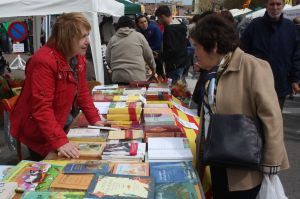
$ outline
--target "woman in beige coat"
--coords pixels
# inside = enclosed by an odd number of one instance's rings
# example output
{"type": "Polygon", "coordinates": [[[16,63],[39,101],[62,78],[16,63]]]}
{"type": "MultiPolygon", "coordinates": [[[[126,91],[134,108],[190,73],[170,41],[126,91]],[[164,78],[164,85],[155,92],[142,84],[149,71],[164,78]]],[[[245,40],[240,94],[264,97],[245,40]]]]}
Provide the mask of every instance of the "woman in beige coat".
{"type": "Polygon", "coordinates": [[[198,23],[191,33],[192,42],[195,47],[195,53],[202,68],[208,71],[207,80],[204,86],[204,96],[201,114],[203,128],[197,139],[199,163],[201,163],[202,153],[203,146],[198,146],[203,143],[208,128],[210,116],[207,110],[210,109],[215,113],[222,114],[241,114],[253,117],[258,116],[262,123],[264,138],[264,144],[262,165],[260,171],[243,169],[227,168],[215,166],[211,166],[211,172],[213,196],[214,199],[255,199],[260,187],[262,181],[263,173],[272,174],[277,174],[278,171],[289,167],[288,161],[283,139],[283,122],[281,113],[274,86],[274,82],[272,73],[269,63],[245,53],[238,46],[238,38],[231,24],[218,15],[208,15],[198,23]],[[210,77],[215,77],[216,84],[212,100],[208,96],[208,86],[210,82],[210,77]]]}

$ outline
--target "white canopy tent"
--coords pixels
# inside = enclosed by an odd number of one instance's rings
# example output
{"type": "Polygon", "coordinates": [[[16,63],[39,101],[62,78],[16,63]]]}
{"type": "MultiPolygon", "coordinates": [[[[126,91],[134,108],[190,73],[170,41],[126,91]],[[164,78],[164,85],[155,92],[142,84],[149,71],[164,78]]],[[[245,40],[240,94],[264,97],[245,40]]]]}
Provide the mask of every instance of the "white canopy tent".
{"type": "Polygon", "coordinates": [[[296,17],[300,16],[300,5],[296,5],[296,6],[288,8],[284,10],[284,17],[288,19],[292,20],[296,17]]]}
{"type": "MultiPolygon", "coordinates": [[[[99,82],[104,82],[104,76],[102,59],[101,50],[101,41],[100,37],[98,17],[98,13],[108,15],[119,17],[124,15],[124,5],[120,3],[113,0],[53,0],[49,1],[41,0],[0,0],[0,18],[8,17],[25,16],[40,16],[58,14],[73,12],[83,12],[86,16],[91,24],[92,28],[90,33],[91,47],[96,78],[99,82]]],[[[39,42],[41,26],[41,17],[35,17],[34,28],[34,44],[35,50],[40,46],[39,42]]]]}
{"type": "Polygon", "coordinates": [[[252,11],[251,9],[246,8],[244,9],[233,9],[229,10],[233,16],[233,17],[237,17],[237,16],[246,14],[252,11]]]}
{"type": "MultiPolygon", "coordinates": [[[[264,16],[266,9],[267,8],[263,8],[263,9],[258,10],[251,13],[247,15],[246,14],[246,18],[254,19],[255,18],[264,16]]],[[[292,6],[288,4],[285,4],[284,10],[291,8],[292,6]]]]}

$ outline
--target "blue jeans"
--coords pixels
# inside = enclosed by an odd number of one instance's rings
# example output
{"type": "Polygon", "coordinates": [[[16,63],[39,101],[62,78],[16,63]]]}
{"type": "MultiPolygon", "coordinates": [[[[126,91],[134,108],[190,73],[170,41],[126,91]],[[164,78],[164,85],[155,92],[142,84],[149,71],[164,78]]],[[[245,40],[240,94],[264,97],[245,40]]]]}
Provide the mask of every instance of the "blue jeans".
{"type": "Polygon", "coordinates": [[[185,68],[183,67],[179,67],[181,68],[177,68],[174,70],[167,72],[167,75],[166,73],[167,78],[171,78],[172,80],[172,84],[176,84],[177,81],[181,79],[185,68]]]}

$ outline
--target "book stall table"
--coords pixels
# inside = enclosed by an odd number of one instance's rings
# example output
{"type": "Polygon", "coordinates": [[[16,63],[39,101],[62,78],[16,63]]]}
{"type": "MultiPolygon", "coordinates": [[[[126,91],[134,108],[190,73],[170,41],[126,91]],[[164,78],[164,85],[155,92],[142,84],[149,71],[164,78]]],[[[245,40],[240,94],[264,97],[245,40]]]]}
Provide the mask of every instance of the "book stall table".
{"type": "MultiPolygon", "coordinates": [[[[113,139],[130,139],[142,140],[141,137],[149,143],[147,144],[136,142],[131,142],[127,145],[122,143],[104,143],[103,137],[105,133],[98,136],[96,140],[89,137],[81,138],[68,136],[71,142],[85,142],[80,147],[81,151],[80,158],[70,162],[60,157],[56,152],[49,153],[43,162],[46,164],[66,165],[67,161],[70,165],[62,169],[65,174],[57,174],[56,178],[51,186],[54,191],[59,190],[60,180],[65,179],[66,168],[69,168],[71,174],[80,164],[87,170],[91,165],[86,166],[86,161],[93,162],[97,162],[91,164],[101,164],[101,169],[106,168],[115,175],[98,173],[96,176],[91,177],[94,188],[99,187],[96,183],[100,181],[104,183],[110,180],[108,184],[116,183],[116,186],[121,186],[120,182],[130,184],[141,188],[130,191],[134,194],[151,198],[175,198],[176,190],[184,189],[197,198],[211,198],[211,187],[209,177],[209,169],[207,169],[204,176],[200,176],[200,181],[193,167],[196,161],[196,145],[195,140],[200,128],[199,125],[200,118],[188,108],[179,100],[170,94],[167,100],[162,96],[158,97],[162,100],[157,100],[155,95],[143,97],[145,93],[136,95],[134,89],[127,89],[128,95],[132,93],[137,96],[124,97],[118,87],[113,86],[116,91],[102,92],[108,95],[93,95],[94,101],[111,102],[111,100],[121,102],[128,100],[139,101],[143,104],[147,101],[140,111],[138,107],[127,112],[128,116],[124,115],[124,108],[121,113],[117,111],[115,115],[100,115],[104,122],[102,128],[118,131],[107,131],[106,137],[113,139]],[[162,120],[167,123],[172,121],[165,118],[153,119],[153,115],[162,115],[154,111],[158,107],[165,114],[170,114],[166,107],[158,105],[153,106],[150,104],[163,104],[162,102],[167,103],[174,118],[174,125],[177,133],[178,127],[181,129],[181,134],[171,136],[170,132],[163,132],[157,137],[153,135],[151,129],[157,120],[162,120]],[[89,143],[88,151],[101,151],[101,154],[92,154],[92,158],[83,154],[87,147],[85,143],[89,143]],[[100,155],[102,160],[106,160],[120,163],[112,163],[103,165],[97,161],[90,160],[100,160],[100,155]],[[115,152],[110,146],[124,149],[121,154],[115,152]],[[143,187],[155,187],[158,192],[154,193],[150,189],[146,192],[143,187]],[[162,155],[159,150],[173,151],[165,157],[162,155]],[[131,176],[123,176],[119,174],[137,175],[139,173],[138,183],[135,177],[131,176]],[[166,173],[167,178],[159,178],[160,173],[166,173]],[[178,151],[182,159],[176,159],[177,149],[178,151]],[[124,123],[117,122],[119,118],[124,119],[124,123]],[[173,147],[182,145],[182,150],[173,147]],[[149,175],[150,170],[150,177],[140,177],[149,175]],[[164,158],[168,159],[165,161],[160,161],[164,158]],[[140,124],[134,121],[142,121],[140,124]],[[146,134],[141,134],[140,128],[144,133],[146,134]],[[146,129],[150,129],[147,135],[146,129]],[[135,158],[133,164],[131,158],[135,158]],[[116,159],[112,160],[113,155],[116,159]],[[128,169],[129,166],[132,170],[128,169]]],[[[93,126],[89,126],[84,114],[80,112],[71,125],[69,133],[71,134],[82,135],[77,129],[84,130],[88,127],[96,130],[102,131],[93,126]]],[[[110,113],[114,112],[115,108],[120,108],[120,105],[110,104],[110,113]]],[[[82,178],[76,178],[76,173],[73,179],[69,179],[70,183],[82,178]]],[[[14,196],[14,199],[20,199],[22,194],[18,193],[14,196]]],[[[106,190],[108,194],[117,194],[110,190],[106,190]]],[[[88,193],[92,193],[91,188],[89,184],[88,193]]],[[[89,130],[83,134],[94,133],[89,130]]],[[[84,182],[81,186],[87,188],[84,182]]],[[[90,194],[86,197],[95,197],[90,194]]],[[[40,186],[38,190],[43,190],[40,186]]],[[[28,194],[28,199],[32,196],[28,194]]],[[[101,107],[102,111],[106,108],[101,107]]],[[[101,188],[105,189],[105,185],[101,188]]]]}

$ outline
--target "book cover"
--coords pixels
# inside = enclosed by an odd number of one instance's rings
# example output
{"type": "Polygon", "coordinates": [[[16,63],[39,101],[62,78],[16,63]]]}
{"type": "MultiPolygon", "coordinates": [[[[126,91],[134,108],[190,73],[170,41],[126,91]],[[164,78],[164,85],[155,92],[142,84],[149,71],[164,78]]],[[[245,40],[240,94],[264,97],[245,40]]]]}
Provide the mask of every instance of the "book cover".
{"type": "Polygon", "coordinates": [[[83,199],[85,192],[24,192],[21,199],[83,199]]]}
{"type": "Polygon", "coordinates": [[[140,114],[142,110],[142,103],[140,102],[112,102],[109,107],[108,112],[110,114],[127,114],[132,113],[140,114]]]}
{"type": "Polygon", "coordinates": [[[147,132],[182,132],[181,128],[175,125],[168,125],[170,126],[162,125],[158,125],[154,126],[145,126],[144,131],[147,132]]]}
{"type": "Polygon", "coordinates": [[[183,138],[178,137],[174,138],[149,138],[148,141],[148,150],[156,149],[160,150],[161,149],[186,149],[190,148],[189,143],[187,138],[183,138]]]}
{"type": "Polygon", "coordinates": [[[154,199],[154,181],[151,177],[141,176],[116,175],[108,175],[96,174],[93,179],[86,193],[85,198],[93,199],[102,198],[121,198],[125,199],[142,198],[154,199]]]}
{"type": "Polygon", "coordinates": [[[116,95],[113,97],[113,101],[116,102],[126,101],[127,102],[135,102],[140,101],[140,99],[138,95],[116,95]]]}
{"type": "Polygon", "coordinates": [[[78,173],[78,174],[81,173],[109,173],[111,170],[113,166],[112,164],[107,162],[95,160],[96,161],[88,161],[85,163],[73,163],[67,164],[64,168],[64,172],[65,174],[78,173]]]}
{"type": "Polygon", "coordinates": [[[15,182],[0,182],[0,198],[3,199],[11,199],[15,194],[15,190],[18,186],[19,185],[15,182]]]}
{"type": "Polygon", "coordinates": [[[192,166],[191,162],[160,162],[152,163],[151,161],[150,166],[150,176],[154,178],[156,183],[175,183],[188,182],[193,183],[195,184],[199,182],[199,179],[195,171],[192,166]]]}
{"type": "Polygon", "coordinates": [[[0,165],[0,180],[1,182],[3,178],[11,171],[13,167],[14,167],[16,166],[8,165],[0,165]]]}
{"type": "Polygon", "coordinates": [[[202,198],[199,187],[198,185],[195,185],[191,183],[169,183],[165,184],[157,184],[155,187],[155,198],[158,199],[184,199],[182,198],[191,199],[202,199],[202,198]]]}
{"type": "MultiPolygon", "coordinates": [[[[72,141],[72,143],[74,143],[78,145],[79,146],[80,156],[83,157],[87,157],[100,158],[102,153],[105,146],[105,143],[103,142],[88,142],[72,141]]],[[[60,154],[59,155],[60,157],[60,154]]]]}
{"type": "Polygon", "coordinates": [[[107,113],[107,120],[110,121],[140,121],[140,113],[136,114],[136,113],[129,114],[131,113],[123,114],[113,114],[109,113],[108,115],[107,113]]]}
{"type": "Polygon", "coordinates": [[[110,94],[106,94],[94,93],[92,96],[93,101],[96,102],[112,102],[114,98],[114,95],[110,94]]]}
{"type": "Polygon", "coordinates": [[[92,174],[66,174],[60,173],[54,180],[51,185],[51,190],[56,191],[54,190],[60,191],[64,190],[81,191],[86,191],[93,178],[94,175],[92,174]]]}
{"type": "Polygon", "coordinates": [[[144,134],[143,130],[133,130],[129,129],[127,130],[111,131],[109,131],[108,139],[139,139],[144,138],[144,134]]]}
{"type": "Polygon", "coordinates": [[[52,159],[48,159],[50,160],[45,159],[45,160],[40,161],[47,164],[62,166],[63,166],[63,167],[70,163],[84,163],[90,160],[71,159],[63,159],[65,160],[59,159],[54,160],[52,159]]]}
{"type": "Polygon", "coordinates": [[[147,163],[115,163],[114,170],[113,169],[113,174],[128,175],[146,176],[149,176],[149,164],[147,163]]]}
{"type": "Polygon", "coordinates": [[[108,132],[103,132],[99,129],[85,128],[76,128],[74,129],[70,129],[67,135],[68,139],[72,141],[81,141],[98,142],[105,142],[108,136],[108,132]]]}
{"type": "Polygon", "coordinates": [[[20,191],[35,191],[39,184],[43,183],[47,176],[47,173],[51,166],[50,164],[40,163],[42,162],[27,161],[23,160],[13,168],[13,170],[6,176],[5,177],[3,181],[8,182],[17,182],[18,186],[17,190],[20,191]]]}
{"type": "Polygon", "coordinates": [[[112,144],[107,144],[103,152],[103,155],[129,155],[134,156],[138,154],[144,155],[146,150],[146,144],[144,143],[126,143],[120,142],[122,143],[112,144]]]}

